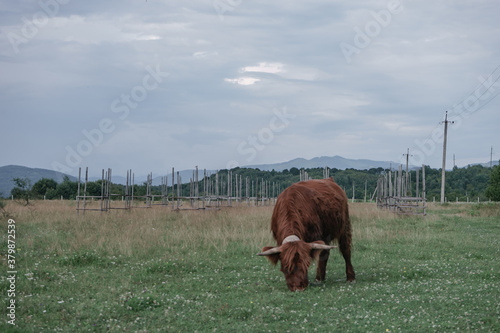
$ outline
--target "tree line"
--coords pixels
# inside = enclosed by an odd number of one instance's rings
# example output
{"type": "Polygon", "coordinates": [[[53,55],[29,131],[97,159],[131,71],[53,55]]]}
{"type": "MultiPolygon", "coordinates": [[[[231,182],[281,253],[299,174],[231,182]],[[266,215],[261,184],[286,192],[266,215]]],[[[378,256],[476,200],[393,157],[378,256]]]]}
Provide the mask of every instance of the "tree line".
{"type": "MultiPolygon", "coordinates": [[[[500,201],[500,166],[498,165],[491,169],[480,165],[474,165],[463,168],[456,168],[446,172],[446,183],[445,192],[448,201],[467,201],[467,199],[485,201],[489,200],[500,201]]],[[[29,202],[30,199],[76,199],[78,183],[66,177],[60,184],[51,179],[43,178],[32,185],[27,178],[13,178],[15,185],[10,194],[15,198],[29,202]]],[[[353,183],[354,185],[354,198],[363,200],[365,196],[365,183],[367,200],[371,198],[376,187],[378,178],[388,173],[389,169],[377,168],[366,170],[347,169],[343,170],[332,168],[329,172],[330,176],[343,188],[349,198],[353,198],[353,183]]],[[[276,185],[281,191],[300,180],[300,170],[295,167],[281,171],[266,171],[250,168],[237,168],[230,170],[233,176],[236,175],[243,180],[243,196],[245,192],[245,183],[248,176],[249,182],[254,182],[254,193],[250,194],[254,196],[263,181],[276,185]]],[[[426,195],[428,200],[440,201],[441,177],[441,169],[435,169],[425,166],[426,195]]],[[[87,196],[101,196],[101,180],[96,181],[87,183],[87,196]]],[[[218,174],[219,178],[220,194],[227,194],[228,170],[220,170],[218,174]]],[[[323,178],[324,168],[309,168],[305,170],[310,178],[317,179],[323,178]]],[[[118,194],[117,199],[125,194],[125,186],[120,184],[111,184],[111,194],[118,194]]],[[[134,184],[134,196],[142,196],[146,195],[147,184],[134,184]]],[[[416,190],[416,170],[408,172],[411,183],[409,194],[414,195],[416,190]]],[[[190,196],[191,183],[181,185],[181,196],[190,196]]],[[[161,195],[161,186],[152,186],[150,194],[161,195]]],[[[208,176],[206,181],[215,184],[215,174],[208,176]]],[[[203,195],[203,181],[199,181],[200,195],[203,195]]],[[[171,195],[171,185],[167,191],[171,195]]]]}

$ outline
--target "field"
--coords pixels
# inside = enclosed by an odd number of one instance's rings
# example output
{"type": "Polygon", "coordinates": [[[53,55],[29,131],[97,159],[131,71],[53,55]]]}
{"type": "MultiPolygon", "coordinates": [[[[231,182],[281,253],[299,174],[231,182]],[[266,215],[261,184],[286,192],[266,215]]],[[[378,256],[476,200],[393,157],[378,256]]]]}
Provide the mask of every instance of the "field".
{"type": "MultiPolygon", "coordinates": [[[[74,202],[38,201],[28,207],[9,201],[5,209],[15,221],[15,270],[15,297],[8,296],[12,280],[7,280],[8,217],[2,217],[0,244],[1,264],[2,332],[34,332],[51,331],[74,332],[310,332],[318,331],[361,332],[409,332],[500,331],[500,206],[492,204],[430,206],[427,217],[399,217],[376,208],[374,204],[350,203],[354,235],[353,263],[358,282],[346,284],[344,263],[337,249],[330,256],[326,283],[313,283],[303,292],[292,293],[287,289],[282,273],[257,254],[265,245],[274,245],[269,229],[272,207],[236,207],[213,211],[173,211],[162,207],[105,213],[91,212],[77,219],[74,202]],[[15,300],[15,327],[7,323],[11,298],[15,300]]],[[[313,264],[308,277],[313,280],[316,268],[313,264]]]]}

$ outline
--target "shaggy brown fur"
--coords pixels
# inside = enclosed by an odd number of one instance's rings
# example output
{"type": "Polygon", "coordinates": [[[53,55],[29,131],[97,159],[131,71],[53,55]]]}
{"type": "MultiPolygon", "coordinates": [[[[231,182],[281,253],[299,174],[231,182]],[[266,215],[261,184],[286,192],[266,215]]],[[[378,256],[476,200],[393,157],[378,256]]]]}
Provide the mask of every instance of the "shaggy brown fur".
{"type": "MultiPolygon", "coordinates": [[[[331,179],[326,179],[300,182],[292,185],[279,196],[272,216],[271,229],[279,247],[287,236],[294,235],[298,236],[301,241],[282,244],[281,253],[268,256],[269,260],[275,264],[281,259],[281,269],[285,276],[288,286],[291,290],[304,289],[307,285],[307,272],[312,257],[318,257],[320,253],[316,279],[320,281],[324,280],[329,251],[313,251],[308,243],[315,242],[328,244],[333,240],[337,240],[346,264],[346,275],[348,281],[355,281],[355,274],[350,260],[351,252],[351,240],[352,234],[348,208],[348,200],[343,190],[331,179]]],[[[263,251],[271,248],[265,247],[263,251]]]]}

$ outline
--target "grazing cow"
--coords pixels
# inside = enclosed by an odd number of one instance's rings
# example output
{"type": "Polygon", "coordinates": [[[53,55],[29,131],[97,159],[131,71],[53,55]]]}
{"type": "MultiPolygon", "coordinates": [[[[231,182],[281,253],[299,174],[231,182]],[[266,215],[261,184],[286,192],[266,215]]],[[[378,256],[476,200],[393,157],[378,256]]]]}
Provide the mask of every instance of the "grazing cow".
{"type": "Polygon", "coordinates": [[[308,285],[308,268],[312,260],[319,260],[317,268],[316,281],[324,281],[325,277],[326,267],[330,249],[337,246],[328,246],[332,240],[336,239],[345,261],[347,281],[355,281],[355,274],[351,261],[351,227],[348,209],[348,200],[343,190],[331,179],[303,181],[292,185],[283,191],[278,198],[272,215],[271,230],[279,246],[273,247],[265,247],[258,255],[265,256],[275,265],[281,260],[281,270],[284,274],[288,288],[292,291],[304,290],[308,285]]]}

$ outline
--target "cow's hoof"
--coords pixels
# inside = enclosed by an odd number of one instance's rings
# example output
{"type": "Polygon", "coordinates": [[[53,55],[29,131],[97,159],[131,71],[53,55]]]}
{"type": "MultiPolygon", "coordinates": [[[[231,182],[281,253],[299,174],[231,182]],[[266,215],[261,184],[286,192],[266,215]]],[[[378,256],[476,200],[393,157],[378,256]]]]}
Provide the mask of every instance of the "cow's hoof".
{"type": "Polygon", "coordinates": [[[353,284],[357,283],[356,282],[356,280],[354,279],[350,280],[347,280],[346,283],[353,284]]]}

